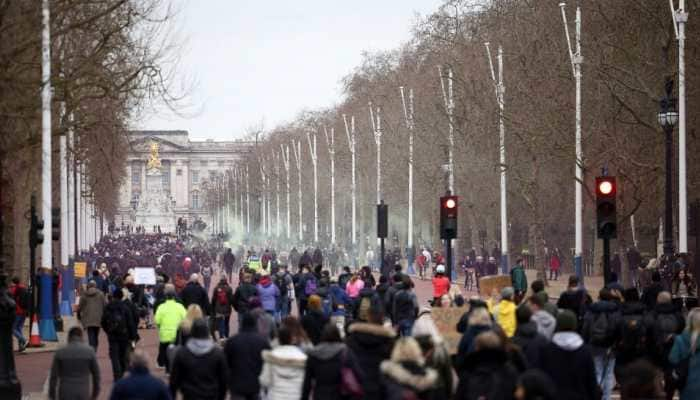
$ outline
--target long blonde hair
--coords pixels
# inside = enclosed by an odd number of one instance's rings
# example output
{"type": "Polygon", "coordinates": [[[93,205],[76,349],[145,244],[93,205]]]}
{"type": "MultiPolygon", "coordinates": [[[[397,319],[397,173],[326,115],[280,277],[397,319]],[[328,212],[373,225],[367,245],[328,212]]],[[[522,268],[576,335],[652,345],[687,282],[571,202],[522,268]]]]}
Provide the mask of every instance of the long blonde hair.
{"type": "Polygon", "coordinates": [[[690,335],[691,353],[692,354],[696,353],[698,343],[698,339],[700,335],[700,308],[697,307],[692,309],[689,313],[687,317],[687,330],[690,335]]]}
{"type": "Polygon", "coordinates": [[[203,314],[202,310],[199,305],[195,304],[191,304],[187,309],[186,315],[180,324],[180,328],[185,334],[189,334],[191,330],[193,322],[197,319],[203,318],[203,314]]]}

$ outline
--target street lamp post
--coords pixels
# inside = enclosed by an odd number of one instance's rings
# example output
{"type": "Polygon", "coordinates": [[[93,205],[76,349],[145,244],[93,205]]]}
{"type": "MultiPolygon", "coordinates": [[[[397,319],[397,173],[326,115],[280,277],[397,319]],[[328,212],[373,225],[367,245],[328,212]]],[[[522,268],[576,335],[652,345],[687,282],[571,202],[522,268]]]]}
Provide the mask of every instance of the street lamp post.
{"type": "Polygon", "coordinates": [[[660,102],[660,110],[656,118],[664,131],[665,137],[665,206],[663,251],[668,261],[674,254],[673,231],[673,190],[672,186],[673,176],[673,134],[674,128],[678,121],[678,113],[676,110],[677,99],[672,97],[673,87],[673,81],[668,77],[665,86],[665,95],[660,102]]]}

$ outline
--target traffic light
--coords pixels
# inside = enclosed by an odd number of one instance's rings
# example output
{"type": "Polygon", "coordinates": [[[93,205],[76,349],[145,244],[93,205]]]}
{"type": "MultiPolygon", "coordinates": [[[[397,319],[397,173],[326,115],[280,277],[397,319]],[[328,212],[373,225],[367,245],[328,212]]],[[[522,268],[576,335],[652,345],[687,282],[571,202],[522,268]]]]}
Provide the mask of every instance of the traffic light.
{"type": "Polygon", "coordinates": [[[597,227],[597,236],[601,239],[607,239],[616,238],[617,228],[616,201],[617,188],[616,183],[616,177],[604,176],[602,177],[596,177],[596,205],[597,227]]]}
{"type": "Polygon", "coordinates": [[[458,196],[444,196],[440,198],[440,238],[448,240],[457,238],[458,218],[458,196]]]}
{"type": "Polygon", "coordinates": [[[377,205],[377,238],[387,238],[388,234],[388,206],[383,201],[377,205]]]}
{"type": "Polygon", "coordinates": [[[33,208],[31,215],[31,219],[29,237],[29,241],[30,247],[34,248],[37,246],[42,244],[44,240],[43,232],[44,224],[43,220],[40,220],[36,214],[35,210],[33,208]]]}
{"type": "Polygon", "coordinates": [[[52,208],[52,240],[55,241],[59,241],[60,239],[61,221],[61,212],[60,208],[52,208]]]}

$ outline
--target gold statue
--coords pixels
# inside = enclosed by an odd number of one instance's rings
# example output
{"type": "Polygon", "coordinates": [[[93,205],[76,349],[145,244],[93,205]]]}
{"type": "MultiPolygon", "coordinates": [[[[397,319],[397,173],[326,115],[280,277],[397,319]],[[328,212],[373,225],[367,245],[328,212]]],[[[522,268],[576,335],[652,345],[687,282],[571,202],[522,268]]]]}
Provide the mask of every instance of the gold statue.
{"type": "Polygon", "coordinates": [[[147,169],[150,170],[156,169],[160,169],[161,163],[159,156],[159,143],[153,141],[150,145],[150,157],[147,163],[147,169]]]}

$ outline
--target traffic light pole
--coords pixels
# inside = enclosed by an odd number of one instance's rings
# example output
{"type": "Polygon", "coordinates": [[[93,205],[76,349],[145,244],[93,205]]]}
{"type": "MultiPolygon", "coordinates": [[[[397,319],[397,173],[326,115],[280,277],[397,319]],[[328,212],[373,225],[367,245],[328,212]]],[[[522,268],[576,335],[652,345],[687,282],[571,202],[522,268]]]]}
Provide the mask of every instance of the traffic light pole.
{"type": "Polygon", "coordinates": [[[452,239],[446,239],[445,241],[446,255],[446,276],[450,278],[451,283],[454,279],[453,278],[452,272],[453,268],[452,253],[452,239]]]}
{"type": "Polygon", "coordinates": [[[607,238],[603,238],[603,262],[604,282],[604,286],[608,284],[610,281],[610,239],[606,237],[607,238]]]}
{"type": "Polygon", "coordinates": [[[32,333],[32,325],[36,311],[36,248],[37,244],[36,242],[38,219],[36,212],[36,196],[32,194],[30,202],[30,230],[29,239],[30,261],[30,279],[28,285],[28,289],[30,293],[29,314],[30,337],[32,333]]]}

